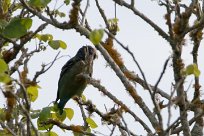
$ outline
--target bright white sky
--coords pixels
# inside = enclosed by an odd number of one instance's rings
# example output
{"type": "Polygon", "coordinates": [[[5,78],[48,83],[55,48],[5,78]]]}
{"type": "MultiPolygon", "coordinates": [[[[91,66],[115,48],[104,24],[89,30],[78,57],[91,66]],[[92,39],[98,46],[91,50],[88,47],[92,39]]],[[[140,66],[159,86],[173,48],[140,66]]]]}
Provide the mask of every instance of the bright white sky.
{"type": "MultiPolygon", "coordinates": [[[[171,54],[171,48],[165,40],[145,22],[128,10],[117,5],[117,17],[119,21],[120,32],[119,30],[117,37],[123,44],[128,45],[131,50],[140,64],[144,72],[148,82],[152,84],[155,84],[162,70],[164,62],[171,54]]],[[[99,58],[95,61],[93,77],[100,80],[102,85],[103,85],[120,100],[127,104],[129,108],[136,112],[136,114],[149,124],[147,119],[137,105],[135,105],[133,101],[126,92],[122,84],[110,67],[106,67],[106,62],[98,51],[99,58]]],[[[45,74],[40,78],[40,82],[39,84],[41,87],[37,101],[32,104],[32,109],[41,109],[56,99],[57,85],[61,68],[70,57],[63,57],[55,63],[53,67],[45,74]]],[[[54,39],[64,40],[68,46],[67,50],[61,50],[61,55],[68,55],[73,57],[79,48],[84,45],[91,44],[89,40],[81,36],[73,30],[66,30],[62,31],[50,26],[42,33],[49,33],[53,35],[54,39]]],[[[135,0],[136,8],[143,13],[161,27],[166,30],[165,22],[163,18],[165,11],[165,9],[158,6],[157,2],[153,2],[150,0],[135,0]]],[[[84,95],[94,103],[101,110],[105,112],[104,104],[108,109],[113,107],[112,101],[103,95],[95,88],[88,86],[84,92],[84,95]]],[[[48,47],[48,50],[34,57],[30,63],[30,76],[32,77],[35,71],[39,70],[42,63],[49,63],[54,58],[58,51],[56,51],[48,47]]],[[[95,2],[91,0],[90,6],[87,13],[87,18],[92,28],[103,28],[104,24],[101,19],[97,9],[95,7],[95,2]]],[[[159,87],[169,93],[173,79],[172,68],[169,62],[169,65],[164,77],[159,85],[159,87]]],[[[115,46],[122,55],[122,56],[128,69],[140,74],[132,59],[117,43],[115,46]]],[[[72,121],[66,121],[66,124],[82,124],[82,118],[79,109],[74,101],[70,100],[67,104],[66,107],[74,108],[75,114],[72,121]]],[[[134,132],[139,135],[144,135],[146,134],[142,127],[128,115],[124,114],[126,122],[128,122],[128,127],[134,132]]],[[[103,0],[103,2],[99,1],[109,18],[114,18],[114,3],[107,0],[103,0]]],[[[183,57],[185,65],[192,64],[192,59],[190,53],[192,49],[192,44],[188,40],[184,49],[183,57]]],[[[204,66],[204,54],[201,52],[204,52],[203,44],[202,42],[199,53],[199,68],[201,71],[201,86],[203,86],[204,76],[203,72],[204,66]]],[[[138,93],[144,98],[144,100],[152,111],[152,102],[147,91],[143,89],[138,85],[136,85],[138,93]]],[[[94,130],[99,131],[103,130],[102,133],[109,135],[111,131],[106,127],[100,127],[94,130]]],[[[5,102],[4,96],[0,92],[0,106],[2,107],[5,102]]],[[[65,133],[55,127],[55,128],[60,136],[64,136],[68,134],[68,131],[65,133]]],[[[100,126],[101,122],[100,118],[94,114],[96,123],[100,126]]],[[[191,75],[185,84],[187,88],[193,78],[191,75]]],[[[188,96],[192,99],[192,84],[190,89],[188,92],[188,96]]],[[[35,26],[39,26],[39,21],[36,20],[36,23],[32,24],[35,26]]],[[[60,10],[68,11],[63,6],[60,10]]],[[[34,46],[34,42],[31,42],[29,46],[34,46]]],[[[163,110],[162,114],[165,115],[167,112],[163,110]]],[[[177,112],[173,114],[178,116],[178,112],[177,112]]],[[[166,124],[166,120],[164,115],[164,121],[166,124]]],[[[118,135],[117,130],[114,135],[118,135]]],[[[171,121],[176,118],[176,116],[171,121]]]]}

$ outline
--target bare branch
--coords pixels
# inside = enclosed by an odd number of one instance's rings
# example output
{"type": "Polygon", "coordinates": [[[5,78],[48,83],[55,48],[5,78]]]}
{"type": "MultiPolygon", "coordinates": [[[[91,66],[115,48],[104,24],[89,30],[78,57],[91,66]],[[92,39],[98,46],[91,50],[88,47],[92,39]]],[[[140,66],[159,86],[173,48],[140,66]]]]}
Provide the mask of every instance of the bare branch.
{"type": "Polygon", "coordinates": [[[131,10],[134,14],[138,16],[151,26],[158,32],[160,36],[161,36],[166,40],[171,43],[172,42],[169,37],[167,33],[163,31],[160,27],[147,17],[143,14],[140,12],[134,7],[130,4],[129,4],[122,0],[112,0],[115,2],[119,5],[123,6],[131,10]]]}
{"type": "Polygon", "coordinates": [[[103,9],[100,7],[98,0],[94,0],[96,1],[96,5],[100,13],[100,14],[102,17],[106,25],[107,29],[109,29],[109,24],[106,16],[103,9]]]}
{"type": "Polygon", "coordinates": [[[42,74],[46,72],[50,69],[57,59],[58,55],[59,57],[60,52],[58,52],[54,59],[49,66],[45,69],[45,67],[48,65],[42,65],[42,67],[40,71],[36,72],[36,73],[32,81],[36,82],[37,78],[42,74]]]}
{"type": "MultiPolygon", "coordinates": [[[[134,79],[134,81],[138,83],[145,89],[150,90],[154,90],[154,86],[151,85],[146,82],[148,81],[145,81],[138,76],[139,75],[134,75],[132,72],[131,75],[132,79],[134,79]],[[150,88],[152,89],[149,89],[150,88]]],[[[105,32],[113,38],[121,47],[129,53],[129,48],[124,45],[111,33],[105,30],[105,32]]],[[[170,96],[165,92],[158,88],[157,87],[157,91],[160,95],[169,100],[170,96]]],[[[126,73],[126,71],[128,71],[126,67],[124,65],[123,69],[120,69],[124,72],[122,73],[126,73]]],[[[134,56],[132,52],[133,58],[134,56]]],[[[129,71],[128,73],[130,73],[129,71]]]]}
{"type": "Polygon", "coordinates": [[[47,124],[52,124],[57,126],[61,128],[62,129],[71,130],[71,131],[79,133],[90,136],[97,136],[95,134],[84,131],[81,129],[76,129],[76,127],[80,128],[79,127],[81,126],[77,126],[72,125],[68,126],[67,125],[60,122],[52,119],[48,119],[47,121],[42,122],[42,124],[49,125],[47,124]]]}
{"type": "MultiPolygon", "coordinates": [[[[196,120],[197,119],[203,116],[204,116],[204,112],[201,113],[195,116],[191,119],[189,121],[189,125],[193,124],[196,120]]],[[[172,130],[172,133],[170,134],[177,134],[182,131],[182,125],[181,127],[177,127],[176,129],[175,125],[172,130]]]]}
{"type": "Polygon", "coordinates": [[[112,136],[115,130],[116,126],[114,125],[111,131],[110,136],[112,136]]]}
{"type": "Polygon", "coordinates": [[[167,65],[170,59],[170,57],[168,57],[164,64],[163,69],[160,76],[158,80],[154,86],[153,94],[154,96],[157,92],[156,93],[157,89],[157,88],[164,74],[167,67],[167,65]]]}
{"type": "Polygon", "coordinates": [[[82,116],[84,123],[84,130],[88,129],[88,124],[86,120],[87,118],[82,105],[80,102],[81,99],[74,99],[77,100],[78,103],[81,111],[82,116]]]}
{"type": "Polygon", "coordinates": [[[114,96],[107,90],[106,89],[105,87],[100,84],[100,82],[86,75],[82,75],[88,80],[89,84],[90,84],[97,88],[98,88],[98,90],[102,92],[104,95],[108,97],[112,100],[117,104],[121,106],[121,108],[122,108],[127,112],[134,117],[135,120],[139,122],[148,133],[152,134],[152,131],[151,130],[139,117],[124,104],[114,96]]]}
{"type": "MultiPolygon", "coordinates": [[[[121,118],[127,130],[128,130],[129,130],[126,122],[123,116],[121,114],[121,118]]],[[[130,132],[128,131],[127,132],[128,136],[130,136],[130,132]]]]}
{"type": "Polygon", "coordinates": [[[118,111],[122,109],[114,109],[109,111],[111,112],[109,112],[105,114],[104,114],[95,107],[91,102],[92,101],[85,101],[87,102],[83,102],[80,104],[88,106],[87,107],[86,109],[90,112],[94,112],[98,114],[103,120],[104,121],[108,122],[106,123],[111,123],[113,125],[117,125],[119,128],[120,129],[123,131],[127,132],[129,131],[129,133],[133,136],[137,136],[134,133],[129,130],[127,130],[128,129],[124,126],[122,124],[120,121],[120,119],[118,113],[119,112],[121,111],[118,111]]]}
{"type": "Polygon", "coordinates": [[[83,26],[86,16],[87,10],[88,12],[88,7],[90,6],[90,2],[91,1],[87,0],[87,3],[85,9],[83,13],[81,25],[83,26]]]}

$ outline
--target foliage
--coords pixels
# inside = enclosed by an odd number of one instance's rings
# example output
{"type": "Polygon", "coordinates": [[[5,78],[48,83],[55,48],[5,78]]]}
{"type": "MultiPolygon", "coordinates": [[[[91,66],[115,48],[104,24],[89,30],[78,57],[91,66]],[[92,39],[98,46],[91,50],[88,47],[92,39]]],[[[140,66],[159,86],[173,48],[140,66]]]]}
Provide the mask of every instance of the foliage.
{"type": "Polygon", "coordinates": [[[98,45],[102,39],[103,37],[104,32],[103,29],[99,29],[97,30],[98,29],[94,30],[91,32],[89,37],[91,42],[95,45],[98,45]]]}
{"type": "Polygon", "coordinates": [[[74,110],[71,108],[65,108],[66,116],[70,121],[71,121],[74,115],[74,110]]]}
{"type": "Polygon", "coordinates": [[[91,128],[97,128],[98,126],[93,119],[89,118],[86,118],[86,122],[90,125],[91,128]]]}
{"type": "Polygon", "coordinates": [[[32,25],[32,19],[28,18],[14,18],[7,24],[9,25],[6,25],[2,32],[2,35],[8,38],[20,38],[20,37],[25,35],[32,25]]]}
{"type": "Polygon", "coordinates": [[[4,72],[8,71],[8,66],[6,62],[2,59],[0,59],[0,82],[7,83],[10,81],[10,76],[4,72]]]}
{"type": "Polygon", "coordinates": [[[195,64],[190,64],[192,65],[188,65],[183,71],[183,74],[187,75],[191,75],[192,73],[195,77],[199,77],[200,73],[200,70],[199,70],[197,65],[195,64]]]}

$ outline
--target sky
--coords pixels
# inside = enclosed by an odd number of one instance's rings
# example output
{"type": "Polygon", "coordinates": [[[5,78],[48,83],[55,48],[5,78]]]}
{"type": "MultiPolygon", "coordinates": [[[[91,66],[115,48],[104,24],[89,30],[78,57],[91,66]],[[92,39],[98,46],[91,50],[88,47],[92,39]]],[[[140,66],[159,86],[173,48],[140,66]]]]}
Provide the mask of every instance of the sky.
{"type": "MultiPolygon", "coordinates": [[[[129,48],[134,54],[141,67],[144,72],[148,82],[154,85],[159,77],[163,67],[163,65],[166,60],[172,53],[171,49],[167,41],[164,40],[154,29],[141,19],[133,14],[132,12],[123,7],[117,6],[117,17],[119,20],[119,26],[120,30],[116,38],[129,48]]],[[[49,25],[42,33],[49,33],[53,35],[54,39],[64,40],[68,46],[66,50],[60,50],[61,51],[60,55],[69,55],[56,61],[51,69],[39,79],[41,88],[39,91],[39,96],[36,102],[32,103],[32,109],[41,109],[47,106],[56,99],[57,85],[61,68],[66,62],[68,60],[75,55],[78,49],[84,45],[92,45],[91,42],[84,37],[79,35],[75,30],[59,30],[49,25]]],[[[115,95],[118,99],[124,101],[124,103],[140,117],[149,125],[148,120],[138,106],[134,104],[133,100],[131,100],[124,87],[112,69],[108,66],[100,52],[98,52],[98,58],[94,63],[93,78],[100,80],[102,85],[106,87],[108,91],[115,95]]],[[[137,9],[155,22],[155,23],[166,31],[167,29],[164,18],[165,8],[158,6],[157,1],[145,0],[136,0],[135,3],[137,9]]],[[[105,112],[105,106],[108,110],[114,106],[111,100],[104,96],[95,88],[89,85],[85,90],[84,93],[87,99],[91,100],[99,109],[105,112]]],[[[49,48],[44,52],[40,53],[32,58],[29,64],[30,73],[29,76],[32,77],[40,68],[42,63],[46,64],[52,61],[59,50],[55,50],[49,48]]],[[[91,26],[96,29],[105,27],[96,8],[94,1],[90,1],[90,5],[88,9],[86,18],[89,20],[91,26]]],[[[173,79],[173,74],[171,64],[170,62],[163,78],[158,87],[166,91],[165,92],[170,93],[173,79]]],[[[139,71],[129,54],[122,49],[119,45],[115,44],[115,48],[122,54],[122,57],[128,69],[140,75],[139,71]]],[[[73,120],[66,120],[66,125],[75,124],[83,124],[79,108],[74,100],[70,100],[66,105],[66,107],[70,107],[74,109],[75,113],[73,120]]],[[[146,133],[141,126],[136,122],[128,114],[124,114],[125,120],[129,123],[128,127],[134,132],[139,135],[145,135],[146,133]]],[[[185,64],[188,65],[192,63],[192,58],[190,54],[193,46],[191,42],[187,40],[184,47],[184,51],[182,56],[185,64]]],[[[99,2],[107,15],[107,18],[114,18],[114,3],[107,0],[103,0],[103,2],[99,1],[99,2]]],[[[202,42],[199,52],[198,61],[201,72],[200,79],[201,86],[204,86],[203,81],[204,73],[202,72],[204,68],[204,54],[201,52],[204,52],[203,44],[202,42]]],[[[140,85],[136,85],[137,93],[144,98],[144,100],[152,111],[153,106],[147,91],[140,87],[140,85]]],[[[110,134],[109,128],[105,127],[98,127],[95,131],[99,131],[103,130],[103,134],[110,134]]],[[[56,127],[54,128],[60,136],[64,136],[70,134],[68,131],[64,132],[56,127]]],[[[185,83],[185,88],[187,88],[193,79],[193,76],[189,76],[185,83]]],[[[0,108],[6,103],[2,93],[0,93],[0,108]]],[[[100,126],[102,122],[95,113],[93,116],[96,123],[100,126]]],[[[187,94],[192,99],[192,92],[193,88],[191,83],[190,89],[187,94]]],[[[37,18],[32,27],[33,28],[40,25],[40,22],[37,18]]],[[[175,115],[171,120],[176,119],[179,113],[175,111],[175,115]]],[[[68,10],[65,6],[59,9],[67,12],[68,10]]],[[[30,48],[34,47],[34,42],[29,43],[30,48]]],[[[168,113],[166,111],[162,111],[162,116],[168,113]]],[[[118,131],[113,135],[119,135],[118,131]]],[[[85,0],[82,5],[84,8],[85,0]]],[[[166,124],[166,119],[163,120],[166,124]]],[[[202,100],[204,97],[202,94],[202,100]]]]}

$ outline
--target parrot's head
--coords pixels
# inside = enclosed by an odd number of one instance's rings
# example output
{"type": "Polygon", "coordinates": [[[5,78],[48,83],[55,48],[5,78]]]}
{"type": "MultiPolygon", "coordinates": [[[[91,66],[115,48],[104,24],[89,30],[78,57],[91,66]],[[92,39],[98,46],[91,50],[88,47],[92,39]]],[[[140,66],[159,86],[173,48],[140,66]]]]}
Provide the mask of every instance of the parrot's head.
{"type": "Polygon", "coordinates": [[[96,49],[93,48],[93,47],[86,45],[88,46],[84,46],[79,49],[76,55],[76,56],[85,61],[85,60],[90,59],[94,60],[95,59],[97,58],[97,54],[96,49]]]}

